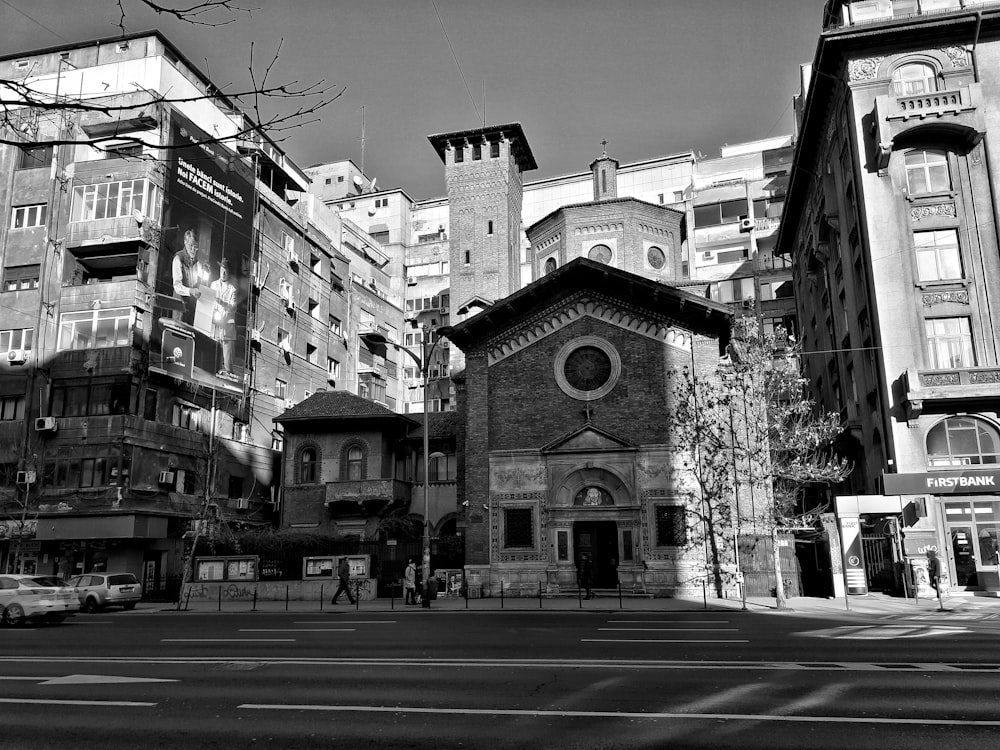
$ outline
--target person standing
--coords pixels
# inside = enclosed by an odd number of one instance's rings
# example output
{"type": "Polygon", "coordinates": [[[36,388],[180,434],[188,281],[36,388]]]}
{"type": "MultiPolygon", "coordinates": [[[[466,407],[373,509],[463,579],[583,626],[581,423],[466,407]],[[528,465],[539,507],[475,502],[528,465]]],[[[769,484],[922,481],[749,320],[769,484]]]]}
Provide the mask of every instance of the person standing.
{"type": "Polygon", "coordinates": [[[338,572],[339,586],[331,602],[334,605],[338,604],[338,598],[342,593],[346,593],[348,599],[351,604],[355,604],[355,600],[350,588],[350,566],[346,557],[341,557],[338,567],[338,572]]]}
{"type": "Polygon", "coordinates": [[[213,334],[215,339],[221,345],[222,357],[222,368],[218,371],[217,376],[235,381],[236,377],[233,371],[233,354],[236,335],[235,317],[236,297],[236,288],[229,280],[229,265],[227,260],[223,259],[219,265],[219,278],[211,284],[211,288],[215,294],[215,309],[213,313],[213,334]]]}
{"type": "Polygon", "coordinates": [[[405,597],[405,605],[417,605],[416,592],[416,567],[412,557],[408,559],[407,567],[404,572],[403,581],[405,597]]]}
{"type": "Polygon", "coordinates": [[[578,576],[580,588],[584,589],[585,594],[584,598],[590,600],[593,596],[592,587],[593,569],[589,554],[584,554],[581,559],[578,576]]]}
{"type": "Polygon", "coordinates": [[[209,283],[210,274],[209,269],[201,259],[195,229],[187,229],[183,236],[183,248],[174,255],[171,266],[174,295],[184,303],[181,321],[190,325],[194,325],[197,301],[201,294],[200,287],[209,283]]]}

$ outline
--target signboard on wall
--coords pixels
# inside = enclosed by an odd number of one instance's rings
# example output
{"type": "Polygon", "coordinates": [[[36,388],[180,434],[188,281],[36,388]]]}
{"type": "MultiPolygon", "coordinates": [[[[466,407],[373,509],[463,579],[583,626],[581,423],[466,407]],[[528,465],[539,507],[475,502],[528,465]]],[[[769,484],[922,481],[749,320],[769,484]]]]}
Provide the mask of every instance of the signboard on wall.
{"type": "Polygon", "coordinates": [[[937,495],[956,494],[1000,494],[1000,471],[969,471],[945,471],[925,473],[896,474],[888,473],[883,474],[884,493],[888,495],[910,495],[933,494],[937,495]]]}
{"type": "Polygon", "coordinates": [[[220,144],[206,143],[210,137],[177,112],[170,114],[170,150],[165,187],[165,206],[161,241],[156,273],[156,296],[151,346],[151,370],[219,389],[243,392],[250,259],[252,251],[254,188],[253,175],[241,157],[220,144]]]}

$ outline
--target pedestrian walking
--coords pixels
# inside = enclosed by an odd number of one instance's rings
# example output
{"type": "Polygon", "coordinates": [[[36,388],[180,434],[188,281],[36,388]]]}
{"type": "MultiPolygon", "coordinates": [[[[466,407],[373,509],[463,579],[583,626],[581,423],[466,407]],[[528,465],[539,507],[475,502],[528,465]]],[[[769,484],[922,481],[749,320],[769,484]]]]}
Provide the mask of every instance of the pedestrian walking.
{"type": "Polygon", "coordinates": [[[585,594],[584,598],[589,599],[593,598],[592,586],[593,572],[592,564],[588,554],[584,554],[581,558],[580,565],[578,571],[578,586],[584,590],[585,594]]]}
{"type": "Polygon", "coordinates": [[[350,566],[346,557],[341,557],[338,567],[338,572],[339,586],[331,602],[334,605],[338,604],[338,598],[342,593],[346,593],[348,599],[351,604],[355,604],[355,600],[350,588],[350,566]]]}
{"type": "Polygon", "coordinates": [[[935,589],[939,605],[939,609],[943,609],[942,594],[940,586],[941,570],[940,561],[935,550],[928,550],[926,554],[928,559],[927,570],[930,585],[935,589]]]}
{"type": "Polygon", "coordinates": [[[416,590],[416,570],[415,563],[412,557],[408,559],[407,567],[404,572],[403,581],[405,596],[405,605],[417,605],[416,590]]]}

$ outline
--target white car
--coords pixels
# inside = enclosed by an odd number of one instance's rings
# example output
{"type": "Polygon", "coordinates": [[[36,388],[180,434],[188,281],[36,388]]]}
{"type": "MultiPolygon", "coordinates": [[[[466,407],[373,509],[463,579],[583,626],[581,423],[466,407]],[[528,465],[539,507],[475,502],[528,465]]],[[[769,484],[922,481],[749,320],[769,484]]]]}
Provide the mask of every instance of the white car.
{"type": "Polygon", "coordinates": [[[142,597],[142,587],[133,573],[96,573],[81,575],[70,579],[68,585],[75,590],[79,598],[80,607],[87,612],[95,612],[107,606],[121,606],[127,610],[133,610],[142,597]]]}
{"type": "Polygon", "coordinates": [[[0,620],[7,625],[19,625],[28,620],[44,620],[50,622],[60,622],[77,610],[79,603],[76,591],[60,578],[52,576],[13,574],[0,575],[0,620]]]}

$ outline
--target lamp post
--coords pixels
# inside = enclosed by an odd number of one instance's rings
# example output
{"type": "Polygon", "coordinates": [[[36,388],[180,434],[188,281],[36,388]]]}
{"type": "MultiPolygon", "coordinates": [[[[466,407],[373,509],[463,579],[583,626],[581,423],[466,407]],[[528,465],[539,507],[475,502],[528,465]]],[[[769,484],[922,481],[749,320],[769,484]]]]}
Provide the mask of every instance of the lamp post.
{"type": "Polygon", "coordinates": [[[368,346],[389,346],[408,355],[416,364],[421,375],[423,390],[423,510],[422,563],[423,585],[422,606],[430,608],[430,555],[429,480],[429,429],[428,392],[430,359],[437,345],[439,338],[435,338],[428,349],[426,340],[434,330],[427,326],[421,326],[423,337],[420,357],[409,349],[387,339],[385,335],[377,332],[362,333],[360,337],[368,346]]]}

